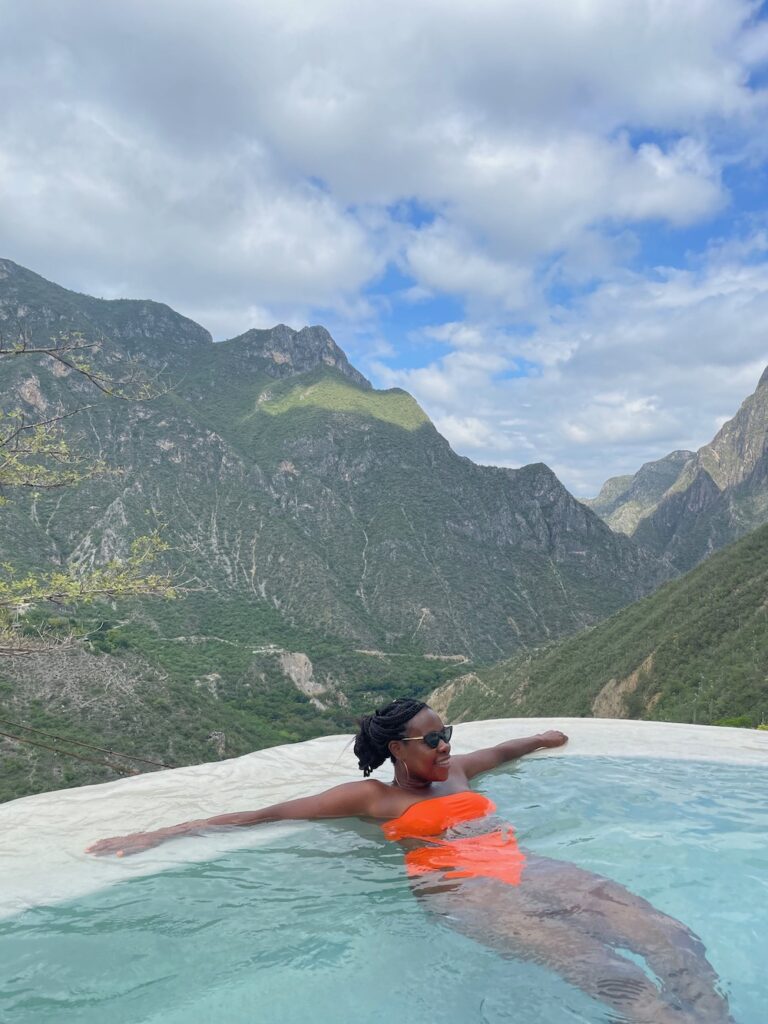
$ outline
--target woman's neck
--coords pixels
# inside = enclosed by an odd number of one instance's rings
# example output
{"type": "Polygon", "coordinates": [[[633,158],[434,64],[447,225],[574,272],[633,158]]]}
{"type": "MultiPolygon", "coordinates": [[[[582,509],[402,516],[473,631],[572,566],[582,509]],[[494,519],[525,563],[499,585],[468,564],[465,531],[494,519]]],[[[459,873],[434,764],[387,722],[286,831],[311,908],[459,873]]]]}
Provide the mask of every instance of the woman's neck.
{"type": "Polygon", "coordinates": [[[432,783],[428,780],[421,779],[409,773],[404,763],[398,760],[395,764],[394,778],[393,785],[407,792],[420,793],[425,791],[431,787],[432,783]]]}

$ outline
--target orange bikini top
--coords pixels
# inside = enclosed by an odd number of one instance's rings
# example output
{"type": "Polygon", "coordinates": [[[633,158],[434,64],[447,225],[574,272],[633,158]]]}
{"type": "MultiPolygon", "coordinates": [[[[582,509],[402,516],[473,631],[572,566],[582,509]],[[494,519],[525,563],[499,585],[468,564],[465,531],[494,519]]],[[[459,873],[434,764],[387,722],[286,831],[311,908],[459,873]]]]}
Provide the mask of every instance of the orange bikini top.
{"type": "Polygon", "coordinates": [[[457,793],[423,800],[412,805],[398,817],[382,824],[382,829],[387,839],[396,840],[404,838],[420,838],[438,835],[458,823],[483,817],[495,811],[497,806],[484,795],[469,790],[457,793]]]}
{"type": "Polygon", "coordinates": [[[422,800],[412,805],[400,816],[381,825],[387,839],[424,838],[430,845],[407,851],[405,861],[408,875],[414,877],[425,875],[449,880],[467,878],[482,878],[497,879],[512,885],[520,884],[526,857],[518,848],[511,828],[493,831],[487,834],[449,840],[438,838],[440,833],[458,823],[483,817],[495,811],[496,805],[485,796],[470,791],[422,800]]]}

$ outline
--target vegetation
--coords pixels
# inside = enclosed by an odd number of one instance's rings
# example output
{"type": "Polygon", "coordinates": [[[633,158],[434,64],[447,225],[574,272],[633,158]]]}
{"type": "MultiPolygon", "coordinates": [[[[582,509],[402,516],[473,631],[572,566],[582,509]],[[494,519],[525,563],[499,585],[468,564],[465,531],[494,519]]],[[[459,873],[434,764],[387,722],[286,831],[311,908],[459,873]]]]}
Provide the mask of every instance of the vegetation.
{"type": "MultiPolygon", "coordinates": [[[[85,417],[80,450],[123,471],[84,479],[79,485],[18,500],[5,516],[0,552],[13,535],[13,564],[37,568],[47,559],[55,564],[103,565],[114,557],[129,558],[129,540],[162,525],[168,548],[160,562],[214,597],[270,604],[289,623],[361,647],[398,651],[410,645],[422,653],[457,654],[487,661],[590,625],[666,579],[667,569],[612,533],[568,494],[548,469],[540,464],[517,471],[478,467],[454,454],[410,396],[398,390],[377,392],[365,385],[322,329],[257,331],[215,346],[200,328],[164,307],[144,302],[103,302],[70,293],[0,260],[0,312],[5,291],[14,295],[7,308],[25,308],[30,335],[42,340],[52,309],[67,328],[103,339],[98,355],[112,371],[126,354],[151,375],[164,367],[175,387],[148,404],[104,400],[85,417]]],[[[38,381],[7,381],[6,396],[20,393],[55,408],[71,378],[57,376],[42,364],[34,370],[38,381]]]]}
{"type": "MultiPolygon", "coordinates": [[[[190,594],[168,603],[119,602],[88,617],[80,613],[46,616],[40,609],[29,617],[25,628],[82,637],[78,648],[5,661],[12,675],[0,663],[0,719],[60,736],[58,743],[18,729],[14,735],[92,758],[126,771],[153,767],[74,745],[79,741],[175,766],[237,755],[259,748],[353,729],[357,716],[400,692],[425,696],[440,682],[461,672],[461,665],[405,651],[385,655],[354,650],[333,637],[291,628],[269,605],[211,599],[210,595],[190,594]],[[313,681],[321,687],[319,707],[286,675],[285,658],[296,651],[308,656],[313,681]],[[196,632],[204,618],[207,632],[196,632]]],[[[115,778],[114,769],[26,744],[16,744],[4,754],[0,799],[115,778]]],[[[11,726],[0,724],[0,732],[13,733],[11,726]]],[[[350,752],[349,768],[354,773],[355,763],[350,752]]]]}
{"type": "Polygon", "coordinates": [[[412,396],[399,389],[384,391],[363,390],[338,376],[332,376],[320,370],[304,377],[298,382],[291,380],[274,385],[263,395],[254,414],[261,412],[271,415],[278,415],[301,408],[313,407],[335,413],[354,413],[366,415],[410,431],[415,430],[429,421],[412,396]]]}
{"type": "Polygon", "coordinates": [[[441,695],[453,719],[529,715],[628,717],[657,720],[755,727],[768,719],[768,525],[713,556],[692,572],[576,637],[484,669],[441,695]]]}
{"type": "MultiPolygon", "coordinates": [[[[156,532],[133,540],[128,558],[111,560],[100,567],[85,570],[70,564],[57,571],[23,571],[8,561],[0,565],[0,655],[20,654],[59,640],[56,632],[31,634],[23,626],[27,613],[41,602],[65,605],[101,599],[154,594],[174,595],[169,576],[151,571],[159,553],[167,548],[156,532]]],[[[21,407],[0,411],[0,506],[8,503],[4,492],[21,487],[35,493],[74,485],[112,470],[102,459],[90,458],[73,447],[65,431],[66,422],[83,410],[75,402],[69,407],[60,406],[50,414],[30,417],[21,407]]],[[[35,343],[22,331],[16,340],[0,339],[0,363],[26,358],[41,357],[110,398],[142,402],[157,396],[152,383],[134,366],[121,378],[109,375],[84,358],[84,353],[95,347],[78,333],[35,343]]]]}

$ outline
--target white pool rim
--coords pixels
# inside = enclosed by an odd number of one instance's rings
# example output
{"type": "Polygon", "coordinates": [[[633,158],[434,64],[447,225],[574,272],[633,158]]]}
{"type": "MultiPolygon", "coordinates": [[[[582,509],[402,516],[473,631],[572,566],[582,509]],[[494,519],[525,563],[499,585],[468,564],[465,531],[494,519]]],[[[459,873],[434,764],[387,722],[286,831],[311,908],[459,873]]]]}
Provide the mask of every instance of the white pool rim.
{"type": "MultiPolygon", "coordinates": [[[[129,858],[96,858],[83,852],[88,843],[103,837],[149,830],[185,820],[263,807],[361,778],[352,750],[352,736],[336,735],[260,750],[238,758],[146,774],[105,784],[39,794],[0,804],[0,918],[17,914],[29,908],[74,899],[129,878],[155,873],[178,864],[206,860],[232,849],[257,846],[275,837],[276,830],[311,828],[305,823],[283,823],[180,839],[129,858]]],[[[567,746],[539,751],[529,757],[578,756],[648,757],[768,767],[768,731],[603,719],[497,719],[456,725],[452,751],[460,753],[556,728],[569,734],[567,746]]],[[[386,781],[392,777],[389,762],[374,775],[386,781]]]]}

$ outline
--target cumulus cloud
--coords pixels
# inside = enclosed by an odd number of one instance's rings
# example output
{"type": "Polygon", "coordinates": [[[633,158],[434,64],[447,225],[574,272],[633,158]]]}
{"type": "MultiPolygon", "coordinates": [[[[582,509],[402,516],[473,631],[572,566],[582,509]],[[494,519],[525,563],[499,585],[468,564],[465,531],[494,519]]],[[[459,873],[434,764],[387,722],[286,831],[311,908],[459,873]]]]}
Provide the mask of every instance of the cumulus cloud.
{"type": "Polygon", "coordinates": [[[406,262],[409,273],[430,291],[439,291],[460,296],[475,303],[489,302],[503,309],[511,310],[524,308],[529,300],[529,291],[532,285],[532,268],[497,259],[479,250],[470,237],[450,226],[442,219],[423,230],[416,232],[406,249],[406,262]]]}
{"type": "MultiPolygon", "coordinates": [[[[307,305],[330,303],[380,272],[382,238],[359,222],[357,207],[388,205],[414,195],[442,218],[407,246],[411,268],[423,286],[502,295],[512,305],[522,300],[530,267],[514,262],[575,245],[589,225],[607,219],[691,221],[723,203],[718,161],[707,147],[708,133],[753,115],[760,98],[745,83],[746,69],[762,55],[762,27],[751,25],[752,5],[736,0],[699,0],[696,18],[686,6],[645,3],[621,6],[606,0],[570,5],[557,0],[487,1],[470,9],[436,0],[382,6],[369,0],[247,4],[201,0],[123,5],[42,2],[6,8],[4,94],[18,97],[2,114],[6,204],[0,209],[8,242],[25,242],[9,208],[20,194],[29,205],[29,223],[55,245],[64,236],[87,253],[114,227],[131,250],[108,261],[117,280],[130,279],[126,264],[160,249],[155,274],[173,250],[179,252],[179,283],[190,252],[208,248],[210,260],[244,268],[237,292],[244,296],[250,279],[257,301],[282,300],[281,290],[307,305]],[[624,126],[665,133],[665,139],[632,144],[624,126]],[[114,216],[122,208],[137,225],[132,232],[114,216]]],[[[41,238],[25,247],[32,254],[44,248],[41,238]]]]}
{"type": "Polygon", "coordinates": [[[313,0],[216,0],[135,0],[130,4],[40,0],[32,5],[4,3],[0,92],[15,99],[0,106],[0,230],[5,254],[62,283],[94,294],[156,297],[195,317],[220,337],[275,322],[325,321],[360,358],[382,383],[395,380],[413,388],[457,446],[500,464],[544,458],[575,487],[594,486],[609,452],[623,466],[668,439],[675,448],[723,412],[762,354],[763,266],[761,253],[720,249],[657,271],[638,272],[641,232],[662,224],[671,232],[706,223],[735,201],[728,172],[766,160],[766,94],[757,84],[768,57],[768,34],[752,0],[697,0],[692,4],[598,0],[482,0],[470,7],[441,0],[313,0]],[[379,317],[384,309],[422,308],[448,295],[465,313],[424,333],[447,347],[443,357],[408,372],[398,370],[397,338],[383,338],[379,317]],[[701,414],[671,404],[694,380],[703,402],[701,414]],[[523,360],[542,368],[535,379],[517,378],[523,360]],[[559,294],[564,287],[589,293],[573,304],[559,294]],[[391,269],[404,278],[393,293],[384,284],[391,269]]]}
{"type": "Polygon", "coordinates": [[[438,430],[445,436],[450,436],[454,444],[463,450],[486,451],[490,448],[505,442],[505,437],[493,431],[488,423],[475,416],[459,416],[448,414],[436,418],[434,422],[438,430]]]}
{"type": "MultiPolygon", "coordinates": [[[[123,125],[115,112],[79,104],[56,104],[45,118],[46,144],[29,135],[21,117],[7,118],[0,153],[0,214],[4,237],[17,243],[8,254],[33,253],[32,267],[40,270],[69,264],[59,277],[72,284],[71,253],[84,289],[102,294],[149,294],[180,306],[192,315],[202,294],[225,310],[252,315],[255,307],[264,306],[277,311],[340,301],[344,295],[354,295],[383,265],[375,243],[363,226],[323,189],[307,181],[282,179],[262,148],[245,143],[218,158],[208,155],[192,159],[132,126],[123,125]]],[[[212,325],[215,330],[230,317],[226,314],[212,325]]]]}
{"type": "Polygon", "coordinates": [[[409,388],[437,420],[451,443],[480,461],[517,466],[536,459],[547,462],[579,496],[595,495],[607,476],[636,471],[642,463],[681,448],[695,449],[706,443],[754,389],[768,362],[768,263],[764,232],[757,232],[747,239],[712,249],[697,270],[661,269],[650,280],[636,273],[605,284],[571,308],[541,321],[527,337],[508,334],[493,325],[451,323],[430,329],[430,334],[444,339],[449,350],[426,368],[389,373],[388,383],[409,388]],[[537,375],[521,377],[502,373],[522,358],[539,366],[537,375]],[[734,253],[752,255],[751,264],[734,259],[734,253]]]}

